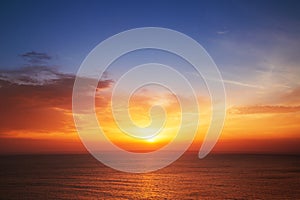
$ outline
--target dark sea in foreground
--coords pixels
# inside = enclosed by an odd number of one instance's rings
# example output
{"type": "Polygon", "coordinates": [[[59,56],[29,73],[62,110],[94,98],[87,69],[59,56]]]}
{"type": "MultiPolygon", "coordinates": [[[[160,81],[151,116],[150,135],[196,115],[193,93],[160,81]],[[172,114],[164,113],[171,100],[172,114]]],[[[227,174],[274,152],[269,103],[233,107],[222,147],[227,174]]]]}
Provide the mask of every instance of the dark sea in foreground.
{"type": "Polygon", "coordinates": [[[171,165],[154,173],[140,174],[132,174],[119,172],[104,166],[89,155],[30,155],[0,156],[0,199],[121,199],[242,199],[300,199],[300,156],[292,155],[248,155],[216,154],[208,156],[200,161],[195,153],[188,153],[171,165]]]}

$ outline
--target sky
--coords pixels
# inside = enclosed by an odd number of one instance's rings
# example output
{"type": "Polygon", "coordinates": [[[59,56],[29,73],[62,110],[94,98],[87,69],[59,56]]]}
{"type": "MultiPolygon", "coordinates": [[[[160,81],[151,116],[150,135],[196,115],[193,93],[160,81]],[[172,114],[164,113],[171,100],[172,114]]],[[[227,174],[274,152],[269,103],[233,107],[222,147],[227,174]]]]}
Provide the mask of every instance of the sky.
{"type": "MultiPolygon", "coordinates": [[[[134,28],[145,27],[163,27],[182,32],[200,43],[214,60],[223,77],[227,95],[227,115],[221,137],[213,151],[220,152],[245,152],[300,153],[300,82],[299,78],[300,72],[300,3],[296,1],[29,1],[1,1],[0,12],[0,94],[0,153],[71,153],[86,152],[77,134],[72,116],[72,92],[75,76],[81,64],[90,51],[103,40],[120,32],[134,28]]],[[[198,149],[209,124],[209,98],[203,82],[188,64],[171,54],[159,51],[145,50],[122,57],[112,64],[98,86],[96,100],[98,119],[106,122],[104,129],[114,143],[130,151],[147,150],[154,150],[168,143],[174,136],[178,123],[175,119],[178,114],[177,103],[172,95],[154,88],[138,91],[132,100],[132,117],[140,126],[149,123],[147,109],[154,102],[164,105],[169,115],[166,132],[154,141],[136,141],[119,132],[111,117],[111,113],[108,109],[110,94],[117,79],[132,66],[152,61],[168,64],[183,73],[197,89],[198,101],[202,109],[200,125],[196,139],[191,149],[198,149]]]]}

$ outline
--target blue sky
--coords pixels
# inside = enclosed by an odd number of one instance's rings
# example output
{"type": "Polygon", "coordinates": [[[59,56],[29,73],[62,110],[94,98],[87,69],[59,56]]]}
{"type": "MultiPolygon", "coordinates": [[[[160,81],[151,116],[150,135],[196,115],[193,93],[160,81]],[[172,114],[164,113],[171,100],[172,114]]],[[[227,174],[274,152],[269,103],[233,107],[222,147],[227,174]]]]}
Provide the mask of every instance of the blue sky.
{"type": "MultiPolygon", "coordinates": [[[[83,59],[91,49],[104,39],[117,33],[128,29],[147,26],[156,26],[170,28],[184,33],[195,39],[203,45],[219,65],[225,67],[232,64],[241,64],[235,58],[239,53],[244,45],[250,44],[256,48],[271,49],[274,42],[271,33],[298,37],[299,33],[299,12],[300,4],[296,1],[288,3],[284,1],[279,2],[273,1],[186,1],[6,1],[2,1],[0,9],[0,25],[1,29],[0,44],[1,57],[0,64],[0,69],[14,68],[19,67],[24,63],[18,55],[30,51],[43,52],[53,56],[53,64],[60,66],[63,71],[75,73],[83,59]],[[233,41],[234,44],[241,44],[242,48],[236,47],[232,50],[222,46],[233,41]]],[[[242,58],[243,62],[253,59],[256,55],[248,55],[242,58]]]]}

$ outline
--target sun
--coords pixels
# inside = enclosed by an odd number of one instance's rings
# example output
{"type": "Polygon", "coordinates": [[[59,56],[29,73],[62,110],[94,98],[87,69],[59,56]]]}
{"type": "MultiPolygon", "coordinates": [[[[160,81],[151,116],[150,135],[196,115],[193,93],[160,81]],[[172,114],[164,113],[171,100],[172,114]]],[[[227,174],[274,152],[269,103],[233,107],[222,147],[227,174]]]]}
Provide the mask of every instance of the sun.
{"type": "Polygon", "coordinates": [[[155,138],[156,137],[152,137],[145,140],[150,143],[154,143],[156,141],[155,138]]]}

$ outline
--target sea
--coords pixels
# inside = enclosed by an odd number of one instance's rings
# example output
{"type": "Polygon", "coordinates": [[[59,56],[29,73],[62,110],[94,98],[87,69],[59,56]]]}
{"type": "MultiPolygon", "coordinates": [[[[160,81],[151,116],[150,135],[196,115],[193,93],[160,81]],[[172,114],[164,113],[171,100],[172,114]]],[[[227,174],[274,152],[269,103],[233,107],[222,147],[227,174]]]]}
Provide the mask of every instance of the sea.
{"type": "Polygon", "coordinates": [[[81,200],[96,199],[111,199],[115,200],[148,199],[159,200],[169,199],[174,200],[211,199],[215,200],[222,199],[278,199],[300,199],[300,155],[224,154],[212,154],[200,160],[195,152],[188,152],[172,164],[155,172],[138,174],[120,172],[105,166],[88,154],[72,155],[0,155],[0,199],[32,199],[36,200],[53,199],[57,200],[64,199],[77,199],[81,200]]]}

